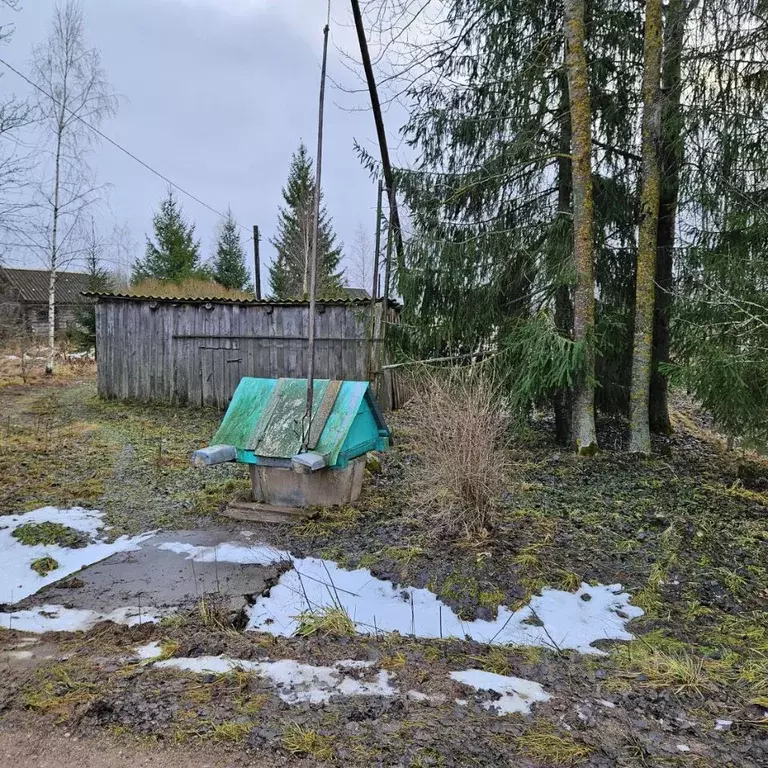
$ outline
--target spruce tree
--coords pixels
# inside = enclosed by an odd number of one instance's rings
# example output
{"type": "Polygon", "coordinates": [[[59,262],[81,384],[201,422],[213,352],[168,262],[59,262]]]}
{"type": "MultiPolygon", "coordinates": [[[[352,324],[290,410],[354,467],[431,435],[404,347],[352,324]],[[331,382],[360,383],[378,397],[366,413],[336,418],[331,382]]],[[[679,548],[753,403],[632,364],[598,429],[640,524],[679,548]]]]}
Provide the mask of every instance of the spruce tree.
{"type": "Polygon", "coordinates": [[[146,279],[156,279],[176,283],[192,278],[207,279],[209,275],[200,261],[200,242],[194,238],[195,226],[185,220],[182,209],[171,189],[161,203],[160,210],[153,216],[154,241],[147,236],[145,257],[134,264],[132,278],[134,284],[146,279]]]}
{"type": "MultiPolygon", "coordinates": [[[[270,241],[277,251],[277,257],[270,269],[270,279],[272,294],[279,299],[290,299],[303,298],[308,295],[310,279],[310,263],[314,233],[314,177],[312,161],[303,142],[292,157],[287,183],[282,192],[286,206],[280,208],[276,238],[270,241]]],[[[317,296],[321,298],[333,298],[343,295],[342,271],[337,271],[341,257],[341,248],[336,245],[336,237],[332,230],[331,222],[323,205],[321,192],[320,222],[317,255],[317,296]]]]}
{"type": "MultiPolygon", "coordinates": [[[[96,293],[113,291],[114,283],[111,275],[102,265],[101,257],[104,243],[95,233],[95,228],[92,228],[91,235],[86,244],[87,291],[96,293]]],[[[95,304],[89,301],[79,306],[76,312],[76,323],[73,339],[78,349],[84,351],[95,350],[96,344],[96,327],[95,304]]]]}
{"type": "Polygon", "coordinates": [[[221,285],[229,289],[247,291],[252,291],[252,287],[249,282],[249,274],[245,262],[245,254],[238,230],[238,226],[229,208],[220,225],[215,257],[213,267],[213,278],[221,285]]]}

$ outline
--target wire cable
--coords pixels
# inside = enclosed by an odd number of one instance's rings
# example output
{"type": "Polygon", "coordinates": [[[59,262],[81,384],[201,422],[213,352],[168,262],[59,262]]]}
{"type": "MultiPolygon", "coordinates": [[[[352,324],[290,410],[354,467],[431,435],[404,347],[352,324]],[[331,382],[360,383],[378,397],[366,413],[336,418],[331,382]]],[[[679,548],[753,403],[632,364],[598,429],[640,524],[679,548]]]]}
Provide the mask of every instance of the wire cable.
{"type": "MultiPolygon", "coordinates": [[[[224,214],[181,186],[153,167],[79,115],[65,106],[51,94],[5,60],[0,57],[0,63],[67,112],[73,117],[79,121],[100,137],[172,187],[215,214],[221,218],[226,218],[224,214]]],[[[235,220],[236,225],[245,231],[250,230],[235,220]]]]}

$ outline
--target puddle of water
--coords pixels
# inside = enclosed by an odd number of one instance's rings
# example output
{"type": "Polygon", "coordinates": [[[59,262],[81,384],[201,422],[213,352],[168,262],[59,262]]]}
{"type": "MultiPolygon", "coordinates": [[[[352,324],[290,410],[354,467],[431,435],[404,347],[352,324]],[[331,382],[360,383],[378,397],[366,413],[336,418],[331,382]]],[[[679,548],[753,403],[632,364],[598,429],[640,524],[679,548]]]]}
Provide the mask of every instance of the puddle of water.
{"type": "Polygon", "coordinates": [[[54,507],[46,507],[18,515],[0,516],[0,561],[3,566],[3,576],[0,582],[0,603],[13,604],[37,592],[42,588],[116,553],[137,550],[142,542],[154,534],[148,533],[133,537],[122,536],[111,543],[105,542],[101,534],[104,528],[103,513],[81,508],[61,509],[54,507]],[[75,549],[53,545],[23,545],[11,535],[12,531],[26,523],[41,523],[46,522],[58,523],[88,534],[94,538],[94,542],[84,547],[75,549]],[[41,576],[30,567],[35,559],[50,556],[58,562],[58,567],[45,576],[41,576]]]}

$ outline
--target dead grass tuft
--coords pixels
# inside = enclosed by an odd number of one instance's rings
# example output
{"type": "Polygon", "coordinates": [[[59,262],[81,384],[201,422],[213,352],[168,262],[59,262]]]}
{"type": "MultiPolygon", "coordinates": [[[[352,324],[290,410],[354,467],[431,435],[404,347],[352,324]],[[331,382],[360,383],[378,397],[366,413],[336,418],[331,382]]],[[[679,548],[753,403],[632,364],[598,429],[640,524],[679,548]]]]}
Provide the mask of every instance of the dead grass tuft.
{"type": "Polygon", "coordinates": [[[39,685],[28,688],[24,693],[23,701],[26,708],[41,713],[51,713],[59,716],[64,721],[78,706],[88,704],[98,697],[98,688],[95,684],[76,680],[72,676],[71,671],[64,665],[55,665],[46,670],[40,670],[38,674],[39,685]]]}
{"type": "Polygon", "coordinates": [[[355,625],[345,610],[339,606],[331,606],[319,609],[305,611],[297,617],[299,625],[295,633],[296,636],[306,637],[314,634],[318,634],[325,637],[331,636],[336,637],[350,637],[356,634],[355,625]]]}
{"type": "Polygon", "coordinates": [[[254,295],[247,292],[227,288],[214,281],[210,281],[194,279],[188,279],[177,284],[155,279],[147,279],[129,288],[126,292],[136,296],[148,296],[158,298],[218,298],[244,300],[254,300],[254,295]]]}
{"type": "Polygon", "coordinates": [[[445,372],[425,374],[420,391],[413,401],[412,412],[417,440],[415,447],[420,460],[412,466],[413,500],[436,532],[474,537],[487,531],[494,523],[511,464],[504,448],[508,425],[497,389],[490,380],[481,375],[459,371],[445,372]]]}
{"type": "Polygon", "coordinates": [[[284,732],[282,742],[286,751],[293,755],[310,755],[320,760],[331,760],[334,756],[334,750],[331,738],[321,734],[311,729],[306,729],[294,723],[288,726],[284,732]]]}
{"type": "Polygon", "coordinates": [[[517,746],[524,754],[541,763],[548,766],[568,768],[579,765],[589,758],[593,750],[590,746],[576,740],[569,735],[559,735],[552,730],[550,726],[541,725],[515,739],[517,746]]]}

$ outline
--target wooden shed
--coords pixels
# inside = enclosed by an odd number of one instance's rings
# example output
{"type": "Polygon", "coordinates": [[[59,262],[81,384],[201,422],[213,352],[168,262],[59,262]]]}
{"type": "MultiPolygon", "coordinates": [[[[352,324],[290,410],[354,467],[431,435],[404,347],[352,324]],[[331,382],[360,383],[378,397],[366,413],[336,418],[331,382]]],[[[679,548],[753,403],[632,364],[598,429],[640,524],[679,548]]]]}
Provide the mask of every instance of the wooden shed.
{"type": "MultiPolygon", "coordinates": [[[[45,336],[48,332],[48,313],[50,273],[46,270],[30,269],[16,269],[0,267],[0,332],[14,326],[34,335],[45,336]]],[[[62,271],[56,275],[55,301],[56,305],[55,318],[56,333],[71,331],[77,323],[77,312],[86,300],[82,293],[88,289],[89,278],[88,274],[62,271]]]]}
{"type": "MultiPolygon", "coordinates": [[[[308,364],[307,346],[309,303],[302,301],[158,298],[96,293],[96,345],[99,395],[106,398],[226,408],[242,378],[301,378],[306,376],[308,364]]],[[[391,388],[381,371],[386,359],[382,330],[385,319],[387,324],[397,323],[399,309],[390,301],[386,311],[382,300],[375,304],[371,334],[371,305],[369,299],[317,301],[315,374],[317,378],[372,381],[379,401],[385,410],[394,406],[391,388]]]]}

